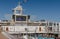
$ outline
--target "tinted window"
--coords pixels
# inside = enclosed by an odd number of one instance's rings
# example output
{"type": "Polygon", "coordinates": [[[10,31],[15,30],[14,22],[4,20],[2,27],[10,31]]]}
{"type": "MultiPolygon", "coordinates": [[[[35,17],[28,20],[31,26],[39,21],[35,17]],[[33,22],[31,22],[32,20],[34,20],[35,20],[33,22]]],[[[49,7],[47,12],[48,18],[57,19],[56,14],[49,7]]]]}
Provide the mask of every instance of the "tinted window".
{"type": "Polygon", "coordinates": [[[16,16],[16,21],[26,21],[26,16],[16,16]]]}

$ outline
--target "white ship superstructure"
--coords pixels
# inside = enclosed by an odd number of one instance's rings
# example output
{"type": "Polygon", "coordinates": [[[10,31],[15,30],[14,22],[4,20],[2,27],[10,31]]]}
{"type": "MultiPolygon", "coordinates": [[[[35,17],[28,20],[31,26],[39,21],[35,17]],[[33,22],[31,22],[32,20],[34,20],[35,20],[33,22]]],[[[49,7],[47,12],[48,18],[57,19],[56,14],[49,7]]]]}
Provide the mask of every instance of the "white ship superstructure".
{"type": "Polygon", "coordinates": [[[12,19],[10,21],[8,20],[2,20],[0,23],[3,31],[6,32],[11,35],[16,37],[18,39],[24,39],[22,38],[27,39],[40,39],[37,37],[41,36],[46,37],[53,37],[51,38],[59,37],[60,31],[60,23],[59,22],[55,22],[43,20],[37,21],[30,21],[30,15],[24,15],[22,11],[23,11],[23,9],[21,5],[19,5],[11,11],[13,11],[12,19]]]}

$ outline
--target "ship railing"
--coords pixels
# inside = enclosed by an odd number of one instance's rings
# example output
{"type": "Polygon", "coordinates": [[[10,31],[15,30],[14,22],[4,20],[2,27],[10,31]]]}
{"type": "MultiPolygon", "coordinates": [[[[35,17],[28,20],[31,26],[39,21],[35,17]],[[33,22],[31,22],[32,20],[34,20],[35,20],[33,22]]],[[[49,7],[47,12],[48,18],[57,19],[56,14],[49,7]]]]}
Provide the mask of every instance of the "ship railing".
{"type": "Polygon", "coordinates": [[[58,34],[59,31],[55,28],[57,27],[50,26],[46,26],[45,32],[46,31],[48,33],[54,33],[58,34]],[[56,29],[56,30],[55,31],[55,29],[56,29]]]}

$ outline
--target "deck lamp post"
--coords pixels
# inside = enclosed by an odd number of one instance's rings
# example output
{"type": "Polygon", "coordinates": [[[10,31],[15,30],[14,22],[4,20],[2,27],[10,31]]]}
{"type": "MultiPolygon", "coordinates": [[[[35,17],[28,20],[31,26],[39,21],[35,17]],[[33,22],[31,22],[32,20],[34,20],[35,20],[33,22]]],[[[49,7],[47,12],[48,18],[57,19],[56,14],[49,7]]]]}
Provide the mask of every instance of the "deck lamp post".
{"type": "Polygon", "coordinates": [[[35,39],[36,39],[37,35],[36,37],[37,26],[35,29],[35,39]]]}
{"type": "MultiPolygon", "coordinates": [[[[25,28],[26,34],[27,35],[28,35],[28,28],[25,28]]],[[[27,38],[28,38],[29,37],[27,37],[27,38]]]]}

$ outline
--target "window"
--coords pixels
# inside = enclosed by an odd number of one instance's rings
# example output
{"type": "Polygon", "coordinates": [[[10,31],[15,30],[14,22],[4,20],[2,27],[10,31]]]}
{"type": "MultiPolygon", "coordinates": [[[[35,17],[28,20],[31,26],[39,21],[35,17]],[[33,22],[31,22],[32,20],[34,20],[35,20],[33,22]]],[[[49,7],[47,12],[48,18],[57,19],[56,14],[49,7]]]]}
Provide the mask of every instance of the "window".
{"type": "Polygon", "coordinates": [[[46,26],[46,23],[41,23],[40,26],[46,26]]]}
{"type": "Polygon", "coordinates": [[[41,31],[41,27],[39,27],[39,31],[41,31]]]}
{"type": "Polygon", "coordinates": [[[48,30],[51,31],[52,31],[52,27],[48,27],[48,30]]]}
{"type": "Polygon", "coordinates": [[[8,27],[6,27],[6,31],[9,31],[8,27]]]}
{"type": "Polygon", "coordinates": [[[56,26],[56,23],[54,23],[54,26],[56,26]]]}
{"type": "Polygon", "coordinates": [[[49,26],[52,26],[53,23],[49,23],[49,26]]]}
{"type": "Polygon", "coordinates": [[[20,14],[21,10],[16,10],[16,13],[19,14],[20,14]]]}
{"type": "Polygon", "coordinates": [[[58,22],[57,25],[58,26],[59,26],[58,22]]]}

